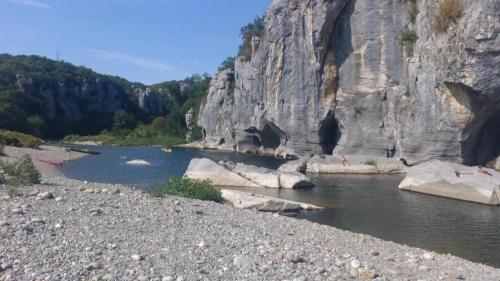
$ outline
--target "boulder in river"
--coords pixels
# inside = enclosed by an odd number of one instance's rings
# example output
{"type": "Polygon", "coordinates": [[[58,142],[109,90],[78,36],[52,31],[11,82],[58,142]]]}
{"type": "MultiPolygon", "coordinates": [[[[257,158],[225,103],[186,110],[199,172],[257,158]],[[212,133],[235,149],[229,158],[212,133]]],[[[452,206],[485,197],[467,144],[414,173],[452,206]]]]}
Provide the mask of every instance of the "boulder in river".
{"type": "Polygon", "coordinates": [[[239,163],[235,165],[227,163],[217,163],[208,159],[193,159],[190,164],[184,176],[192,179],[207,180],[217,186],[250,187],[285,188],[307,188],[315,186],[308,177],[298,172],[282,172],[265,168],[239,163]]]}
{"type": "Polygon", "coordinates": [[[137,160],[132,160],[125,163],[129,165],[142,166],[146,166],[151,164],[148,161],[136,159],[137,160]]]}
{"type": "Polygon", "coordinates": [[[406,171],[406,167],[400,162],[392,158],[375,157],[356,155],[347,155],[343,156],[337,155],[330,155],[320,156],[316,155],[307,162],[307,172],[315,174],[384,174],[403,173],[406,171]]]}
{"type": "Polygon", "coordinates": [[[261,186],[231,171],[209,159],[204,158],[202,159],[195,158],[191,160],[191,161],[184,176],[185,176],[191,179],[200,180],[206,180],[210,181],[213,185],[220,186],[247,187],[259,187],[261,186]]]}
{"type": "Polygon", "coordinates": [[[243,209],[255,209],[260,211],[271,212],[287,212],[303,210],[317,210],[323,208],[314,205],[293,201],[286,200],[269,196],[233,190],[223,189],[221,192],[223,198],[233,204],[235,207],[243,209]]]}
{"type": "Polygon", "coordinates": [[[490,169],[466,166],[458,164],[433,160],[409,168],[407,176],[399,185],[399,189],[439,196],[492,205],[500,205],[500,173],[490,169]]]}

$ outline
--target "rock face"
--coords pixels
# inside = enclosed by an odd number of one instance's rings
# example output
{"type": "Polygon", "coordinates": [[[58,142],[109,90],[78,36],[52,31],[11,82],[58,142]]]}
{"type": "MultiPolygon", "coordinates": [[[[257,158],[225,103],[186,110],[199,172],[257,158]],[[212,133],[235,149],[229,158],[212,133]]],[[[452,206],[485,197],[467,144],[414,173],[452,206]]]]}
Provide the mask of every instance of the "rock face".
{"type": "Polygon", "coordinates": [[[193,109],[191,108],[185,115],[185,120],[187,129],[186,136],[186,143],[190,143],[192,142],[193,126],[193,109]]]}
{"type": "Polygon", "coordinates": [[[500,173],[490,169],[484,169],[480,170],[478,167],[470,167],[458,164],[444,162],[433,160],[410,168],[406,177],[400,185],[400,189],[462,200],[475,202],[492,205],[500,205],[500,173]]]}
{"type": "Polygon", "coordinates": [[[161,115],[165,113],[164,105],[159,94],[153,91],[149,88],[143,89],[139,88],[135,90],[135,92],[138,100],[138,104],[141,109],[151,114],[157,115],[161,115]]]}
{"type": "Polygon", "coordinates": [[[500,150],[500,62],[500,47],[498,34],[500,7],[495,0],[476,1],[462,0],[463,8],[460,16],[440,32],[436,27],[436,17],[441,1],[422,0],[418,1],[371,0],[367,1],[331,0],[298,1],[294,0],[274,0],[266,13],[264,35],[254,47],[253,55],[248,61],[243,58],[237,59],[234,73],[230,70],[223,70],[213,79],[206,104],[202,106],[198,122],[204,129],[206,146],[212,148],[224,147],[244,152],[289,153],[304,155],[321,153],[362,154],[386,157],[406,158],[410,163],[432,159],[457,160],[469,164],[484,164],[499,156],[500,150]],[[403,30],[419,38],[415,41],[405,38],[403,30]]]}
{"type": "Polygon", "coordinates": [[[228,163],[224,163],[218,164],[209,159],[192,159],[185,173],[185,177],[198,180],[208,180],[214,185],[219,186],[242,187],[255,187],[278,188],[307,188],[314,187],[314,185],[307,176],[297,172],[282,172],[240,163],[235,165],[228,163]]]}
{"type": "Polygon", "coordinates": [[[314,205],[298,202],[280,199],[274,197],[233,190],[222,189],[221,193],[222,197],[238,208],[245,209],[255,209],[260,211],[269,212],[287,212],[303,210],[317,210],[322,208],[314,205]]]}

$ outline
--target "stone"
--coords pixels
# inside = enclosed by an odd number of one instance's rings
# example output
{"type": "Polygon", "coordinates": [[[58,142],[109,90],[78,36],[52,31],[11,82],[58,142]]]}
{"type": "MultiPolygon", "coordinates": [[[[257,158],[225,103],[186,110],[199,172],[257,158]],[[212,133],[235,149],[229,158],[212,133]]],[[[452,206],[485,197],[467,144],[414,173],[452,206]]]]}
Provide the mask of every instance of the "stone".
{"type": "Polygon", "coordinates": [[[406,171],[406,169],[403,164],[395,160],[378,157],[359,155],[331,155],[320,156],[316,155],[307,162],[307,172],[315,174],[383,174],[402,173],[406,171]],[[342,157],[348,161],[344,166],[342,157]]]}
{"type": "Polygon", "coordinates": [[[34,217],[34,218],[31,219],[31,223],[36,224],[45,224],[45,221],[43,219],[34,217]]]}
{"type": "Polygon", "coordinates": [[[260,186],[270,188],[280,188],[280,173],[271,170],[266,168],[257,167],[240,163],[238,163],[232,171],[255,183],[260,186]]]}
{"type": "Polygon", "coordinates": [[[356,269],[358,269],[361,265],[359,261],[359,260],[354,259],[354,261],[353,259],[350,263],[351,268],[356,269]]]}
{"type": "Polygon", "coordinates": [[[134,261],[141,261],[145,258],[144,257],[138,254],[134,254],[129,257],[134,261]]]}
{"type": "Polygon", "coordinates": [[[220,186],[253,187],[260,187],[258,184],[254,183],[247,179],[225,168],[211,160],[207,159],[192,159],[184,175],[189,178],[197,180],[206,180],[210,181],[213,185],[220,186]]]}
{"type": "Polygon", "coordinates": [[[358,277],[362,279],[374,279],[378,277],[378,273],[377,275],[374,271],[363,268],[359,268],[358,271],[358,277]]]}
{"type": "Polygon", "coordinates": [[[89,264],[84,268],[89,271],[95,270],[100,268],[100,266],[97,262],[93,262],[89,264]]]}
{"type": "Polygon", "coordinates": [[[63,201],[63,198],[59,196],[60,197],[56,197],[55,200],[56,202],[60,202],[63,201]]]}
{"type": "Polygon", "coordinates": [[[323,209],[320,207],[309,204],[302,203],[293,201],[281,199],[269,196],[233,190],[223,189],[221,192],[222,197],[238,208],[245,209],[255,209],[260,211],[273,212],[277,212],[279,211],[284,212],[289,211],[308,210],[312,210],[323,209]]]}
{"type": "Polygon", "coordinates": [[[470,167],[454,163],[449,163],[436,160],[433,160],[411,167],[408,171],[406,178],[400,183],[399,188],[403,190],[428,194],[462,200],[492,205],[500,205],[499,197],[500,191],[500,173],[493,170],[484,168],[481,170],[477,167],[470,167]]]}
{"type": "Polygon", "coordinates": [[[305,259],[301,257],[301,256],[294,252],[289,252],[285,254],[285,259],[290,262],[293,263],[300,263],[305,262],[305,259]]]}
{"type": "Polygon", "coordinates": [[[19,208],[14,208],[11,210],[12,214],[23,215],[24,213],[23,209],[19,208]]]}
{"type": "Polygon", "coordinates": [[[127,165],[142,166],[146,166],[151,165],[151,163],[147,161],[138,159],[134,160],[128,161],[126,163],[127,165]]]}
{"type": "Polygon", "coordinates": [[[46,200],[53,199],[54,197],[52,193],[50,192],[42,192],[37,195],[37,199],[42,200],[46,200]]]}
{"type": "Polygon", "coordinates": [[[427,252],[423,254],[422,257],[424,260],[432,260],[434,259],[434,255],[431,253],[427,252]]]}

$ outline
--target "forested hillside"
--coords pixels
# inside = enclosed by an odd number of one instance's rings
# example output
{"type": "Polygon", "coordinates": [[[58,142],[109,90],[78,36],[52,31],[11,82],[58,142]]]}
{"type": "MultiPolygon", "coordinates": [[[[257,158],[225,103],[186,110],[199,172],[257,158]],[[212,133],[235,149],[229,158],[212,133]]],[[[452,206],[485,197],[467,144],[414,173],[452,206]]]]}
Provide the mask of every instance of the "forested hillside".
{"type": "Polygon", "coordinates": [[[157,117],[164,117],[169,125],[163,127],[164,133],[179,136],[185,133],[186,127],[183,115],[191,108],[197,109],[210,83],[210,77],[196,75],[181,81],[171,81],[152,86],[131,82],[118,77],[99,74],[87,68],[38,56],[15,56],[3,54],[0,57],[0,128],[32,134],[43,138],[58,139],[70,134],[87,135],[97,134],[104,130],[122,129],[132,130],[142,124],[149,124],[157,117]],[[120,129],[116,121],[126,127],[120,129]]]}

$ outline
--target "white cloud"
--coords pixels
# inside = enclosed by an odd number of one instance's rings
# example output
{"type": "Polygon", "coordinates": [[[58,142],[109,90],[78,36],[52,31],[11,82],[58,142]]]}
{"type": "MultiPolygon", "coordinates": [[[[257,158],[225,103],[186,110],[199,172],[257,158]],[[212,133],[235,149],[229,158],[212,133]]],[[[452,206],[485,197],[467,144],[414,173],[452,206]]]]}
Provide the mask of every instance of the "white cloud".
{"type": "Polygon", "coordinates": [[[39,8],[48,10],[52,9],[52,7],[44,2],[31,0],[9,0],[10,3],[21,5],[39,8]]]}
{"type": "Polygon", "coordinates": [[[94,57],[101,59],[119,62],[126,63],[138,67],[145,69],[156,71],[166,74],[178,74],[182,73],[178,68],[172,65],[143,58],[122,53],[114,51],[103,50],[93,49],[86,49],[87,53],[94,57]]]}

